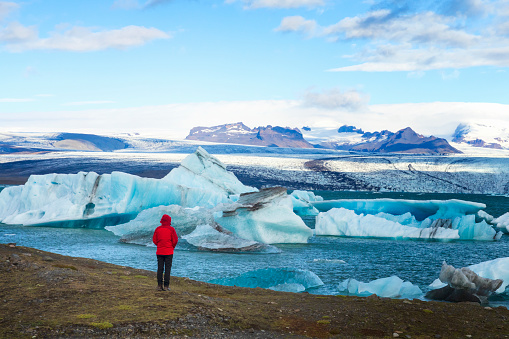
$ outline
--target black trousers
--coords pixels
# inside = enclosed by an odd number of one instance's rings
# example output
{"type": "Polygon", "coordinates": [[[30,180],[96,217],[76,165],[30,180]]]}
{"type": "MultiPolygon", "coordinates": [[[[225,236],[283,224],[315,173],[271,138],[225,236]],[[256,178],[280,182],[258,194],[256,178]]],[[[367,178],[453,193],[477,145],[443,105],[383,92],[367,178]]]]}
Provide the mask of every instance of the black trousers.
{"type": "Polygon", "coordinates": [[[157,255],[158,268],[157,273],[157,277],[158,285],[163,285],[163,281],[164,282],[164,286],[169,286],[170,282],[170,276],[171,272],[173,255],[157,255]],[[163,278],[163,271],[164,273],[164,281],[163,278]]]}

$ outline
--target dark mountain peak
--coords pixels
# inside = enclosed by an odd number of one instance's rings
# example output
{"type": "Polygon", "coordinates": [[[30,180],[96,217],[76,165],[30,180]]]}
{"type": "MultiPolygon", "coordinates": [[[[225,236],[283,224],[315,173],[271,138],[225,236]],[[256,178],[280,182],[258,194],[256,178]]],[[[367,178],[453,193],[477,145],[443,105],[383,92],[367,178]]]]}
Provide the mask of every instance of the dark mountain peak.
{"type": "Polygon", "coordinates": [[[278,147],[312,148],[313,146],[306,141],[298,128],[282,127],[269,125],[265,126],[261,126],[251,129],[240,122],[210,127],[196,127],[192,129],[186,139],[191,140],[196,140],[226,143],[244,144],[251,145],[278,147]]]}

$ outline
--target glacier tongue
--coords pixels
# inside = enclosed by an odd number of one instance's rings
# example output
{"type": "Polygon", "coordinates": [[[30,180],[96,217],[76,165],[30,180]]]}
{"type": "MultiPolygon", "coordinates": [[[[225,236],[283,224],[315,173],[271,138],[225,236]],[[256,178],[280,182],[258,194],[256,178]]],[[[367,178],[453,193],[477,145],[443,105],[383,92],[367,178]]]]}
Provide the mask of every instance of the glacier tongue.
{"type": "Polygon", "coordinates": [[[124,214],[136,214],[145,209],[158,206],[175,204],[185,207],[199,206],[212,208],[219,204],[232,202],[228,195],[256,191],[256,189],[242,184],[221,162],[199,147],[197,151],[184,159],[181,166],[173,170],[163,179],[144,178],[120,172],[100,175],[93,173],[32,175],[24,186],[7,187],[0,192],[0,222],[12,224],[34,225],[67,220],[84,220],[124,214]]]}
{"type": "Polygon", "coordinates": [[[285,188],[281,187],[264,188],[258,192],[246,193],[241,194],[239,200],[228,209],[224,210],[222,216],[214,218],[216,222],[226,229],[232,232],[241,238],[268,244],[281,243],[306,243],[313,233],[311,229],[305,225],[301,218],[293,212],[293,204],[291,199],[287,194],[285,188]]]}
{"type": "Polygon", "coordinates": [[[314,273],[308,270],[304,270],[291,268],[266,268],[253,271],[250,271],[236,277],[215,279],[208,282],[228,286],[234,286],[254,288],[258,287],[276,290],[278,291],[297,292],[301,292],[305,290],[323,285],[322,280],[314,273]]]}

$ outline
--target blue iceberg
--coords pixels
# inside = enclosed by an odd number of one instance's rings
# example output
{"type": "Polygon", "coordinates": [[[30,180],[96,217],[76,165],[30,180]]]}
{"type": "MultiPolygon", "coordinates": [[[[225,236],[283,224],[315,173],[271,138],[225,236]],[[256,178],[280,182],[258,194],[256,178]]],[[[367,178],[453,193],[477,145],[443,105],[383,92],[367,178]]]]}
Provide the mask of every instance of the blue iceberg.
{"type": "Polygon", "coordinates": [[[409,212],[399,215],[394,215],[383,212],[376,214],[364,214],[356,211],[343,208],[333,208],[326,212],[322,212],[316,217],[315,235],[329,235],[355,237],[373,237],[403,239],[479,240],[499,240],[502,234],[484,221],[476,223],[476,215],[463,215],[456,211],[440,212],[441,216],[454,217],[450,219],[436,218],[436,214],[421,221],[409,212]]]}
{"type": "Polygon", "coordinates": [[[199,147],[196,152],[185,158],[180,166],[161,179],[144,178],[120,172],[100,175],[93,172],[73,174],[32,175],[25,185],[8,187],[0,192],[0,222],[8,224],[37,225],[63,221],[88,220],[128,214],[134,216],[143,210],[162,205],[179,205],[183,207],[203,207],[212,208],[222,203],[231,203],[230,195],[237,195],[241,193],[256,191],[256,189],[242,184],[232,173],[227,171],[225,165],[199,147]]]}
{"type": "Polygon", "coordinates": [[[392,277],[383,278],[374,280],[368,283],[361,282],[351,278],[346,280],[339,284],[339,291],[348,295],[367,296],[374,294],[380,297],[395,298],[401,298],[412,299],[421,297],[423,294],[422,290],[417,286],[408,281],[404,281],[400,278],[396,276],[390,276],[392,277]]]}
{"type": "Polygon", "coordinates": [[[317,275],[310,271],[290,268],[267,268],[248,272],[236,277],[215,279],[208,282],[228,286],[234,286],[254,288],[258,287],[280,291],[293,292],[302,292],[308,289],[318,287],[324,284],[322,281],[317,275]]]}
{"type": "Polygon", "coordinates": [[[318,215],[319,211],[311,204],[314,202],[323,201],[323,198],[314,194],[313,192],[307,191],[298,190],[294,190],[290,195],[293,205],[293,209],[296,214],[302,216],[314,216],[318,215]]]}
{"type": "Polygon", "coordinates": [[[429,218],[436,219],[452,219],[461,216],[475,214],[486,207],[485,204],[454,199],[450,200],[404,200],[383,198],[385,199],[377,199],[363,200],[359,199],[318,201],[311,204],[321,212],[325,212],[333,208],[342,208],[356,212],[357,214],[374,215],[381,213],[396,215],[402,215],[408,212],[419,221],[429,218]]]}

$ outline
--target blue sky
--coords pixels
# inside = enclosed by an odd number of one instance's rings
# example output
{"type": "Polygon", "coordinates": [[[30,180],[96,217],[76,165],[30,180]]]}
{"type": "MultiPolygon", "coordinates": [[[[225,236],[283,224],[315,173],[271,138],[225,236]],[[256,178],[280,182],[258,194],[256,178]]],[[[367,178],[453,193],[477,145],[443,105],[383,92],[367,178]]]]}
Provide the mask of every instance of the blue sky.
{"type": "Polygon", "coordinates": [[[423,133],[445,134],[459,122],[483,118],[507,124],[509,111],[509,0],[383,1],[277,0],[129,0],[75,1],[28,0],[24,1],[0,1],[0,129],[4,130],[113,132],[156,131],[184,137],[192,126],[243,121],[252,127],[269,124],[289,125],[293,127],[355,124],[369,130],[396,129],[410,125],[423,133]],[[429,115],[445,117],[442,126],[428,120],[429,115]]]}

